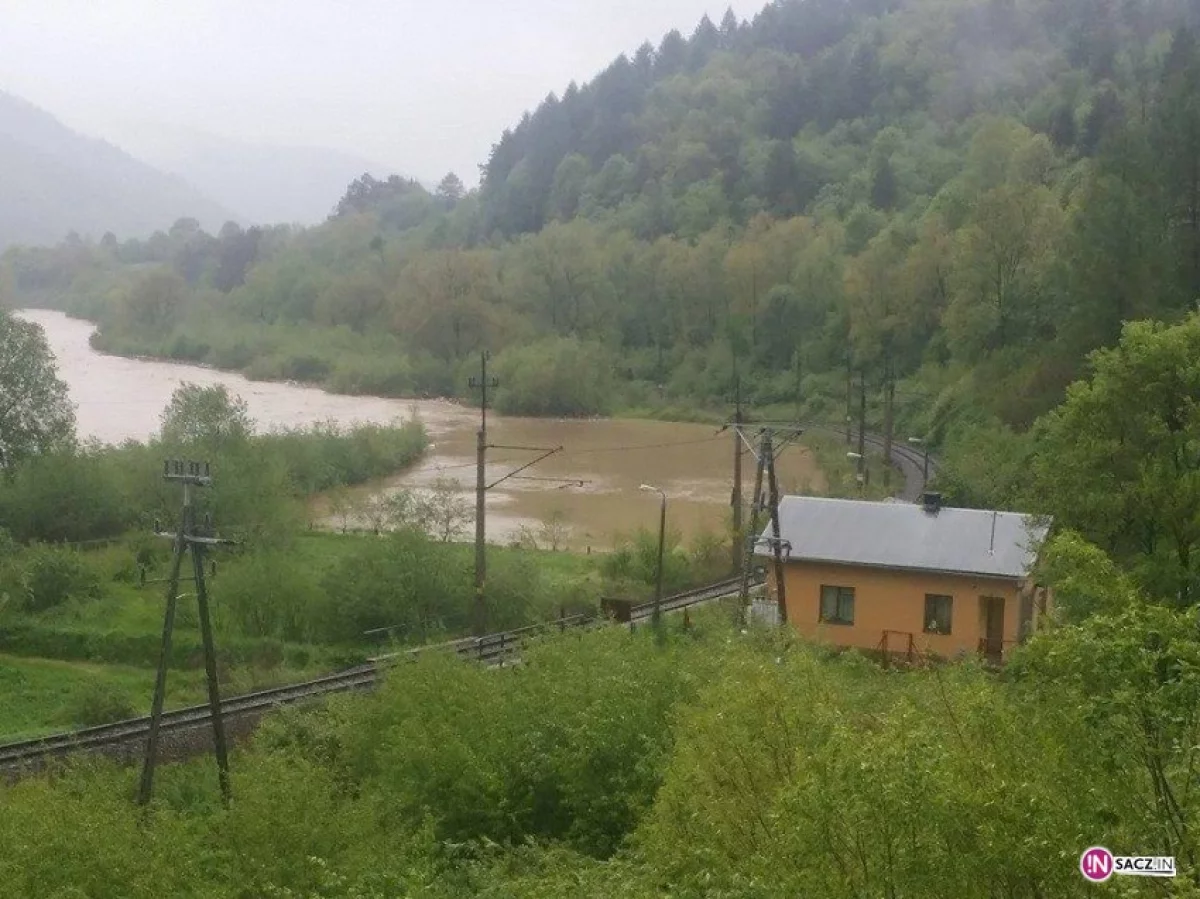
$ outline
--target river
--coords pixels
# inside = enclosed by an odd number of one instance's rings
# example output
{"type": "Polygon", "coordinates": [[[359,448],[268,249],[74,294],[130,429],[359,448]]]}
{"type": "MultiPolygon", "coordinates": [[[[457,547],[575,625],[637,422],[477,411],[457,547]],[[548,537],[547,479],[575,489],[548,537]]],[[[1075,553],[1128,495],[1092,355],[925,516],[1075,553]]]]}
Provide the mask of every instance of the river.
{"type": "MultiPolygon", "coordinates": [[[[639,490],[641,484],[656,485],[668,495],[668,527],[689,539],[704,531],[719,532],[727,525],[732,478],[733,436],[706,425],[618,419],[535,419],[494,415],[488,417],[489,444],[564,449],[488,492],[488,542],[508,543],[524,532],[546,543],[554,530],[566,546],[604,548],[613,545],[616,535],[641,527],[658,530],[659,495],[639,490]]],[[[473,490],[477,411],[445,400],[407,400],[330,394],[320,389],[287,383],[251,381],[240,375],[192,365],[105,355],[89,346],[93,325],[52,310],[24,310],[17,314],[42,326],[76,408],[78,435],[108,443],[148,439],[158,430],[160,414],[180,383],[222,384],[245,400],[258,430],[297,426],[323,421],[387,423],[419,415],[431,436],[432,450],[415,470],[355,492],[361,494],[427,486],[440,477],[458,480],[467,491],[473,490]]],[[[826,484],[807,449],[797,446],[782,454],[778,468],[783,493],[810,487],[821,490],[826,484]]],[[[496,449],[490,452],[487,475],[489,484],[540,455],[536,451],[496,449]]],[[[747,494],[753,473],[753,458],[744,459],[747,494]]]]}

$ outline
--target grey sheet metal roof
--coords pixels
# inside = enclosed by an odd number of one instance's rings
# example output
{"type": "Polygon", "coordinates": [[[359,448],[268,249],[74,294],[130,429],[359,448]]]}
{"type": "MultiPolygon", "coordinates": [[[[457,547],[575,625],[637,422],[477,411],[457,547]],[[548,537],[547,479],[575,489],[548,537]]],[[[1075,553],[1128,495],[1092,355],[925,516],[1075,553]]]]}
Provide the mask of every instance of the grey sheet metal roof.
{"type": "MultiPolygon", "coordinates": [[[[1018,513],[949,508],[942,508],[935,515],[918,504],[887,502],[883,503],[810,497],[786,496],[780,502],[781,539],[791,542],[790,559],[902,569],[958,573],[1020,580],[1029,574],[1049,527],[1049,521],[1018,513]],[[993,517],[995,521],[995,537],[992,541],[993,517]]],[[[756,555],[771,555],[770,545],[762,542],[773,534],[769,522],[755,548],[756,555]]]]}

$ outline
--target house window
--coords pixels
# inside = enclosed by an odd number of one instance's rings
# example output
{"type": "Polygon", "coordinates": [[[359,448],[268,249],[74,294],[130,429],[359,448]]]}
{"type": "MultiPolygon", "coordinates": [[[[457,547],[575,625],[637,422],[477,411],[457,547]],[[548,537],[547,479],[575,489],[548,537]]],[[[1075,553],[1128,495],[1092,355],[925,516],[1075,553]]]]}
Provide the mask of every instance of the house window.
{"type": "Polygon", "coordinates": [[[946,595],[925,594],[924,630],[926,633],[947,635],[951,633],[953,597],[946,595]]]}
{"type": "Polygon", "coordinates": [[[822,585],[821,593],[820,622],[845,625],[854,625],[854,610],[855,590],[851,587],[830,586],[822,585]]]}

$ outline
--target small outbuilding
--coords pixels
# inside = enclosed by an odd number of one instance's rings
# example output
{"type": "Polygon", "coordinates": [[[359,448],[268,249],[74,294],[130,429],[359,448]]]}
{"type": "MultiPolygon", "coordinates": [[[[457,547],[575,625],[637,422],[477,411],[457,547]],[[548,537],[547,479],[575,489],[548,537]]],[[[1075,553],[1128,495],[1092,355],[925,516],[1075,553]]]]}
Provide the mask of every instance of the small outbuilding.
{"type": "MultiPolygon", "coordinates": [[[[1048,592],[1033,582],[1032,573],[1050,526],[1049,520],[1019,513],[943,507],[940,494],[926,493],[919,504],[786,496],[780,502],[780,547],[783,560],[786,612],[789,623],[805,636],[840,646],[911,655],[921,651],[945,657],[977,652],[996,663],[1035,630],[1049,603],[1048,592]]],[[[769,524],[755,545],[756,556],[774,558],[774,532],[769,524]]],[[[774,565],[768,563],[768,593],[777,598],[774,565]]]]}

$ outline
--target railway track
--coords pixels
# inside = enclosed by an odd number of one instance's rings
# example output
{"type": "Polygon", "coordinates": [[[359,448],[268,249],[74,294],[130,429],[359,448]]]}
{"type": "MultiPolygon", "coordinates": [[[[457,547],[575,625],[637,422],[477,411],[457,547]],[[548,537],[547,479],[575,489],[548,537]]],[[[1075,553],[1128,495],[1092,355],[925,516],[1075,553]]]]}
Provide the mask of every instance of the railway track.
{"type": "MultiPolygon", "coordinates": [[[[223,699],[222,716],[229,719],[262,714],[278,707],[333,694],[373,689],[378,682],[382,670],[404,659],[431,652],[446,652],[492,667],[515,661],[522,645],[531,638],[549,633],[605,625],[607,620],[578,615],[539,625],[379,655],[363,665],[308,681],[223,699]]],[[[146,740],[149,729],[148,716],[0,746],[0,772],[29,767],[72,753],[102,751],[146,740]]],[[[925,487],[925,454],[903,443],[893,442],[892,461],[904,477],[904,486],[898,496],[909,501],[918,501],[925,487]]],[[[664,598],[660,606],[664,614],[706,604],[736,594],[740,589],[740,576],[664,598]]],[[[210,709],[206,703],[163,713],[159,727],[163,734],[185,732],[210,725],[210,709]]],[[[653,616],[654,602],[645,602],[630,609],[631,624],[648,620],[653,616]]],[[[866,433],[862,442],[882,452],[885,442],[881,435],[866,433]]],[[[935,477],[938,467],[935,458],[928,458],[929,479],[935,477]]],[[[811,425],[807,428],[841,434],[840,430],[824,425],[811,425]]]]}
{"type": "MultiPolygon", "coordinates": [[[[904,478],[904,489],[898,493],[899,497],[911,502],[919,501],[927,483],[925,476],[925,451],[913,449],[909,444],[893,441],[891,457],[892,462],[900,471],[904,478]]],[[[883,436],[869,433],[864,436],[864,443],[882,452],[886,446],[883,436]]],[[[936,477],[938,466],[936,459],[931,455],[928,461],[929,481],[936,477]]]]}
{"type": "MultiPolygon", "coordinates": [[[[900,472],[904,479],[903,488],[897,492],[897,497],[910,502],[919,502],[927,484],[925,476],[925,451],[915,449],[905,442],[893,440],[891,462],[900,472]]],[[[863,435],[864,445],[880,451],[881,455],[885,447],[885,438],[881,435],[868,432],[863,435]]],[[[844,435],[844,430],[821,424],[810,424],[802,426],[807,430],[820,431],[831,434],[844,435]]],[[[932,481],[936,476],[939,466],[935,457],[930,455],[928,461],[928,481],[932,481]]]]}
{"type": "MultiPolygon", "coordinates": [[[[372,689],[379,683],[381,672],[398,662],[432,652],[450,652],[466,660],[497,667],[516,660],[520,649],[529,639],[546,634],[606,625],[608,620],[578,614],[547,623],[478,637],[472,637],[375,656],[365,664],[309,681],[222,699],[221,712],[226,720],[265,713],[275,708],[334,694],[372,689]]],[[[36,768],[53,759],[80,752],[101,752],[146,741],[151,720],[147,716],[0,746],[0,772],[36,768]]],[[[738,593],[741,578],[733,578],[664,598],[661,605],[664,613],[700,606],[738,593]]],[[[163,713],[159,723],[161,734],[180,733],[210,726],[210,707],[205,703],[163,713]]],[[[647,621],[653,614],[653,601],[633,606],[631,621],[647,621]]]]}
{"type": "MultiPolygon", "coordinates": [[[[0,769],[81,751],[96,750],[147,738],[150,720],[147,716],[0,746],[0,769]]],[[[222,701],[222,715],[232,717],[262,712],[303,699],[334,693],[368,688],[374,685],[378,673],[373,665],[365,665],[303,683],[285,686],[229,698],[222,701]]],[[[210,708],[205,704],[164,712],[160,724],[161,732],[166,733],[188,730],[209,724],[210,708]]]]}

